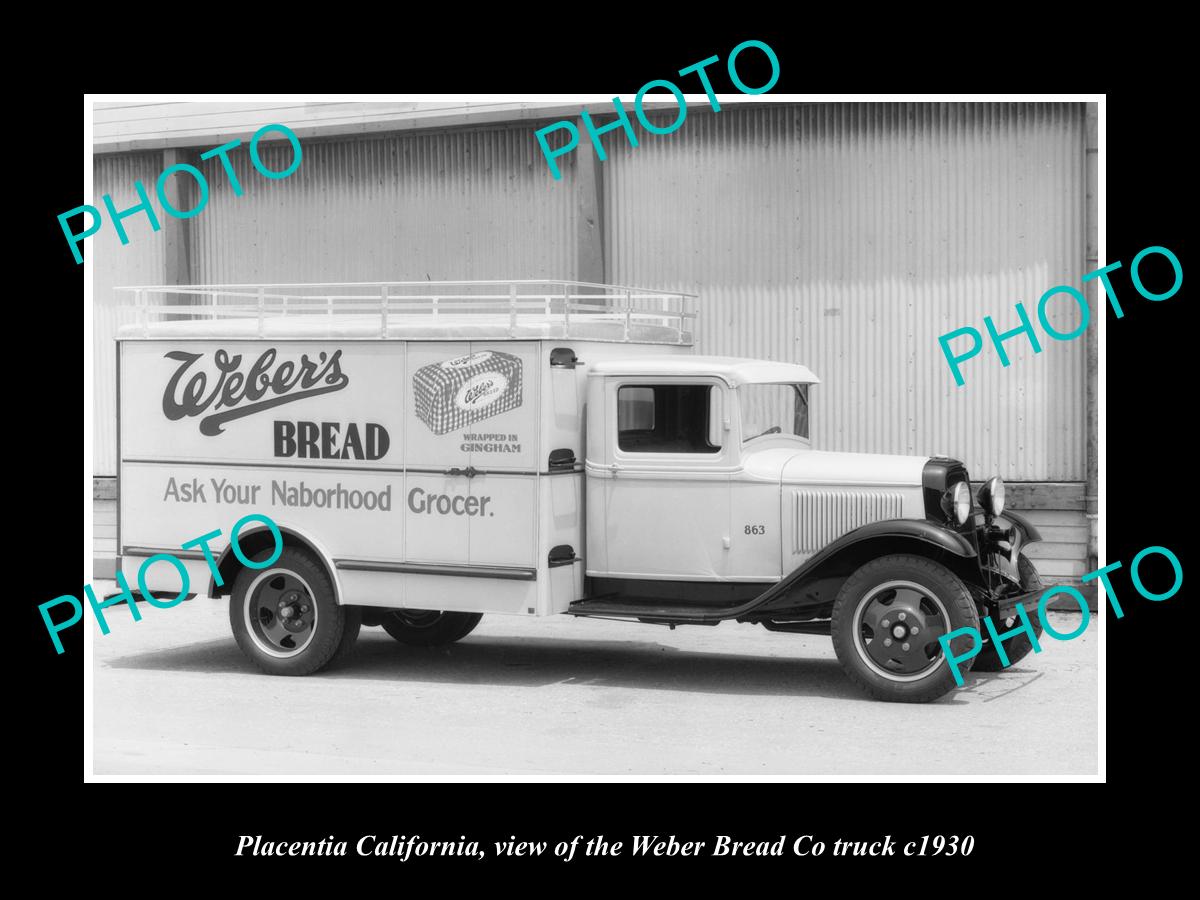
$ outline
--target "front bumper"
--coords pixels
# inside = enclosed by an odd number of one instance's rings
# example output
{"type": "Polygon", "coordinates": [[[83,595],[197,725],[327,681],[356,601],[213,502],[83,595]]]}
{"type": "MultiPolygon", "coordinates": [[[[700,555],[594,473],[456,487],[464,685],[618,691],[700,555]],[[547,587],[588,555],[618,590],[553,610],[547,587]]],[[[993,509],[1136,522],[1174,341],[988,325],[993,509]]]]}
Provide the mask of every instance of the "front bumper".
{"type": "Polygon", "coordinates": [[[993,599],[987,601],[988,614],[992,619],[994,625],[1003,625],[1006,619],[1018,617],[1017,606],[1023,607],[1030,618],[1036,616],[1037,607],[1043,591],[1041,587],[1037,590],[1010,595],[993,599]]]}
{"type": "Polygon", "coordinates": [[[1041,540],[1041,535],[1031,523],[1016,514],[1006,513],[988,522],[979,524],[977,531],[981,570],[988,588],[984,607],[996,623],[1016,616],[1016,606],[1025,607],[1027,614],[1035,610],[1045,587],[1033,566],[1026,560],[1026,571],[1022,573],[1020,562],[1022,549],[1029,543],[1041,540]]]}

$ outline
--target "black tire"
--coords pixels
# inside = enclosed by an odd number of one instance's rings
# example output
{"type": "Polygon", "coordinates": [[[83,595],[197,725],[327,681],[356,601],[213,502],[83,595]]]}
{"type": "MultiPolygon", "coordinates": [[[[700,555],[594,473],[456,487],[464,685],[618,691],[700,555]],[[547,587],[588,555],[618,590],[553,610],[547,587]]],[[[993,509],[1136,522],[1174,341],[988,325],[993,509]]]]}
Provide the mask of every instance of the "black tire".
{"type": "MultiPolygon", "coordinates": [[[[985,626],[981,631],[982,649],[975,659],[972,667],[974,671],[989,672],[1001,671],[1005,668],[985,626]]],[[[1034,565],[1024,554],[1020,554],[1018,560],[1018,573],[1021,580],[1022,592],[1040,591],[1044,585],[1034,565]]],[[[1032,649],[1032,640],[1023,633],[1004,642],[1004,647],[1010,666],[1024,658],[1032,649]]],[[[1040,640],[1043,633],[1042,621],[1035,610],[1026,609],[1033,631],[1040,640]]],[[[1013,616],[1002,622],[992,621],[998,633],[1002,633],[1011,629],[1019,624],[1019,617],[1013,616]]]]}
{"type": "MultiPolygon", "coordinates": [[[[831,630],[835,651],[849,678],[873,698],[886,701],[926,702],[940,698],[957,685],[936,637],[964,627],[980,628],[975,603],[965,583],[942,564],[922,557],[907,555],[890,555],[864,564],[844,582],[833,605],[831,630]]],[[[974,642],[968,634],[952,640],[955,655],[967,652],[974,642]]],[[[971,660],[958,664],[962,674],[971,668],[971,660]]]]}
{"type": "Polygon", "coordinates": [[[471,632],[482,618],[481,614],[427,610],[400,609],[387,611],[381,624],[385,631],[396,640],[406,645],[426,647],[440,646],[458,641],[471,632]]]}
{"type": "MultiPolygon", "coordinates": [[[[324,568],[308,554],[298,549],[286,547],[275,562],[263,569],[243,568],[235,578],[230,603],[230,621],[235,638],[243,653],[267,674],[297,676],[311,674],[346,657],[352,649],[361,625],[360,608],[337,605],[332,583],[324,568]]],[[[251,557],[255,563],[269,558],[271,550],[263,550],[251,557]]]]}

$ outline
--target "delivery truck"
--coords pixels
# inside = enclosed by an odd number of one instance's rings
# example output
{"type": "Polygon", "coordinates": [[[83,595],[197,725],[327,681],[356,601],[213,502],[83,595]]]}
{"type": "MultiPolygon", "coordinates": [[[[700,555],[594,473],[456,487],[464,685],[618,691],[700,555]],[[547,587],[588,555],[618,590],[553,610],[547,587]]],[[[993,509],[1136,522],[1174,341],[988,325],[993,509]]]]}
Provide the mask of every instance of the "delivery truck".
{"type": "MultiPolygon", "coordinates": [[[[131,580],[154,554],[172,553],[212,597],[228,597],[232,634],[247,656],[267,674],[307,675],[349,655],[361,627],[381,627],[402,645],[435,646],[463,639],[485,615],[598,617],[667,626],[756,623],[771,631],[829,635],[847,675],[876,699],[926,702],[955,686],[941,637],[979,628],[982,616],[1011,626],[1042,584],[1022,548],[1040,537],[1032,524],[1004,509],[1004,484],[994,476],[974,491],[963,462],[946,457],[823,451],[810,426],[820,379],[800,363],[696,355],[697,296],[678,292],[562,281],[466,282],[156,286],[131,288],[133,316],[118,334],[118,568],[131,580]],[[267,516],[278,528],[243,529],[235,554],[225,533],[211,543],[212,560],[187,542],[247,515],[267,516]]],[[[984,631],[949,638],[960,669],[994,669],[1029,652],[1028,634],[1008,639],[998,649],[984,631]]],[[[180,575],[167,565],[145,571],[149,589],[178,592],[180,575]]]]}

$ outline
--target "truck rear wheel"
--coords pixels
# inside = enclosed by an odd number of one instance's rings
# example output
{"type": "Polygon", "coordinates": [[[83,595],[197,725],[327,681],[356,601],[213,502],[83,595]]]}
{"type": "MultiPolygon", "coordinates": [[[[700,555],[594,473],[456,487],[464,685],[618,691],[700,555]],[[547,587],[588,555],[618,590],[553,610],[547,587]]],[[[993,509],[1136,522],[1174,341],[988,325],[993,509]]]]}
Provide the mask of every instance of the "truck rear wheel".
{"type": "MultiPolygon", "coordinates": [[[[264,672],[275,675],[308,675],[349,654],[357,637],[361,621],[361,611],[355,607],[345,607],[337,604],[332,583],[325,571],[310,555],[296,548],[286,547],[273,564],[264,569],[242,568],[235,580],[230,601],[230,621],[235,638],[242,651],[264,672]]],[[[262,550],[252,558],[257,562],[269,558],[271,550],[262,550]]]]}
{"type": "MultiPolygon", "coordinates": [[[[833,605],[831,631],[836,654],[849,678],[877,700],[924,703],[942,696],[956,686],[938,637],[963,627],[980,627],[975,605],[967,586],[945,566],[920,556],[890,555],[865,563],[844,582],[833,605]]],[[[971,647],[970,635],[954,639],[953,648],[959,654],[971,647]]],[[[960,663],[960,671],[968,670],[970,662],[960,663]]]]}
{"type": "Polygon", "coordinates": [[[396,640],[407,645],[429,647],[452,643],[461,639],[471,632],[482,618],[481,614],[409,609],[397,609],[386,612],[381,624],[385,631],[396,640]]]}

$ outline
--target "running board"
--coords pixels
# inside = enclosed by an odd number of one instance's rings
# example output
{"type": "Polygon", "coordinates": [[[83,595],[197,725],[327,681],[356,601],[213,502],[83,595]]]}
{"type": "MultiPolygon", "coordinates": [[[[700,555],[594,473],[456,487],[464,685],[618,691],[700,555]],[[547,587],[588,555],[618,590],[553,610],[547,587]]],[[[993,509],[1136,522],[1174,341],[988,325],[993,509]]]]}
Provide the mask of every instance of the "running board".
{"type": "MultiPolygon", "coordinates": [[[[628,597],[602,597],[572,602],[566,612],[575,616],[633,620],[645,623],[671,625],[715,625],[725,620],[736,618],[745,612],[745,605],[718,607],[663,603],[661,599],[628,597]]],[[[770,631],[806,634],[831,635],[830,619],[789,620],[775,621],[768,617],[754,620],[770,631]]]]}
{"type": "Polygon", "coordinates": [[[744,609],[744,604],[728,607],[719,607],[664,603],[661,599],[651,598],[623,597],[619,598],[602,598],[576,601],[570,604],[567,613],[578,616],[629,619],[643,622],[674,625],[678,624],[715,625],[736,615],[744,609]]]}
{"type": "Polygon", "coordinates": [[[742,616],[749,616],[746,620],[762,623],[776,617],[785,620],[775,624],[773,630],[803,633],[829,633],[816,630],[819,626],[793,621],[789,623],[787,610],[763,614],[755,612],[784,594],[811,571],[812,563],[822,554],[818,554],[778,582],[771,583],[758,595],[741,603],[729,606],[711,606],[665,602],[659,597],[614,596],[610,595],[571,602],[566,613],[579,616],[615,618],[670,625],[683,624],[713,625],[726,620],[743,620],[742,616]]]}
{"type": "Polygon", "coordinates": [[[823,620],[815,619],[800,621],[782,621],[762,620],[759,624],[763,625],[767,630],[779,632],[822,635],[831,635],[831,620],[823,620]]]}

